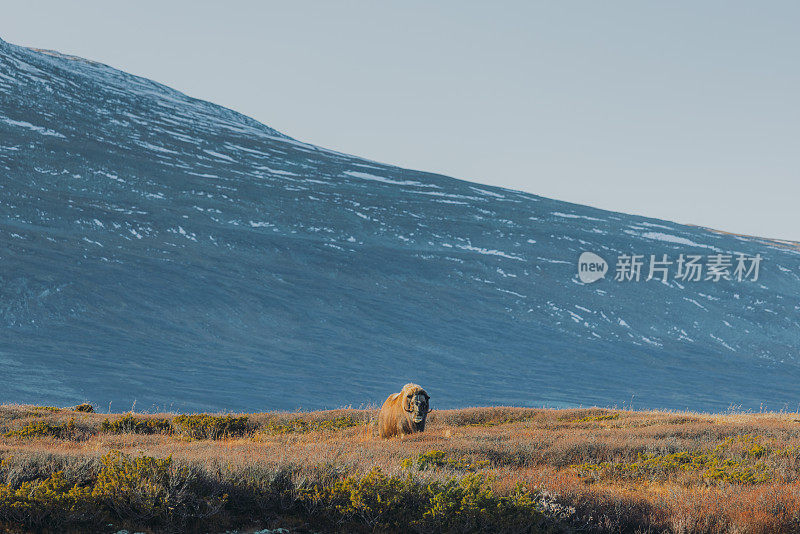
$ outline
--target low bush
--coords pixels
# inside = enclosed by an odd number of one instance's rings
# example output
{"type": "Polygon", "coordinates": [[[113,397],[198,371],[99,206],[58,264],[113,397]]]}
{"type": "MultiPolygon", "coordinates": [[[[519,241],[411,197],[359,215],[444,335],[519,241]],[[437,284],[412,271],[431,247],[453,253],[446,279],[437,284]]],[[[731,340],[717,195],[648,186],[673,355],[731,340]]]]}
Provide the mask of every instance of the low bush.
{"type": "Polygon", "coordinates": [[[168,419],[137,417],[131,414],[127,414],[115,420],[105,419],[100,426],[101,431],[106,433],[119,434],[131,433],[132,434],[158,434],[156,433],[168,434],[172,432],[172,425],[168,419]]]}
{"type": "Polygon", "coordinates": [[[461,478],[452,478],[442,482],[417,482],[410,474],[405,477],[386,476],[379,469],[374,469],[364,477],[351,476],[338,479],[327,485],[320,484],[299,490],[298,500],[313,509],[321,511],[323,516],[345,530],[354,529],[361,525],[373,531],[406,532],[537,532],[544,517],[537,506],[534,496],[520,485],[510,495],[500,496],[494,493],[486,477],[473,473],[461,478]]]}
{"type": "Polygon", "coordinates": [[[343,532],[414,532],[427,533],[470,532],[539,532],[545,518],[534,495],[520,485],[507,495],[495,494],[487,477],[473,472],[463,477],[429,482],[417,480],[409,473],[404,476],[387,476],[377,468],[365,475],[333,476],[313,479],[293,479],[291,473],[262,473],[255,478],[231,472],[229,477],[222,472],[196,471],[188,466],[175,464],[171,458],[134,457],[115,450],[102,457],[100,470],[88,480],[70,481],[61,471],[16,485],[0,484],[0,527],[11,525],[16,529],[59,531],[99,531],[110,524],[160,532],[221,530],[223,525],[244,525],[260,518],[276,517],[317,530],[343,532]],[[230,485],[232,492],[231,498],[221,490],[230,485]]]}
{"type": "Polygon", "coordinates": [[[194,414],[192,415],[181,415],[174,418],[172,422],[176,430],[194,439],[220,439],[230,437],[241,436],[252,432],[253,428],[246,416],[239,417],[235,417],[231,415],[220,416],[205,414],[194,414]]]}
{"type": "Polygon", "coordinates": [[[438,468],[444,468],[456,470],[461,470],[474,471],[488,466],[489,462],[485,460],[476,461],[472,461],[462,458],[451,458],[445,451],[437,450],[431,450],[420,454],[414,457],[406,458],[401,463],[402,467],[408,469],[415,469],[420,471],[438,468]]]}
{"type": "Polygon", "coordinates": [[[453,426],[482,427],[492,427],[511,424],[535,422],[543,418],[541,411],[531,409],[505,408],[501,408],[477,409],[469,409],[436,413],[431,419],[453,426]]]}
{"type": "Polygon", "coordinates": [[[33,412],[57,412],[61,411],[61,408],[56,407],[52,406],[33,406],[35,407],[31,408],[33,412]]]}
{"type": "Polygon", "coordinates": [[[282,420],[270,420],[259,429],[259,433],[270,434],[307,433],[315,431],[321,431],[328,430],[335,431],[364,425],[365,421],[360,420],[350,415],[345,415],[331,419],[311,420],[307,420],[299,418],[293,418],[282,420]]]}
{"type": "Polygon", "coordinates": [[[198,483],[197,477],[188,467],[174,466],[171,458],[159,459],[145,456],[133,457],[113,450],[102,458],[102,468],[94,480],[85,484],[69,482],[62,471],[58,471],[45,478],[23,482],[16,487],[0,483],[0,521],[18,527],[56,531],[94,526],[94,530],[108,522],[163,527],[173,531],[197,519],[213,516],[221,511],[227,498],[198,483]]]}
{"type": "Polygon", "coordinates": [[[68,423],[60,424],[54,424],[43,421],[37,421],[29,423],[19,429],[7,432],[3,436],[10,437],[23,437],[28,438],[48,436],[64,439],[68,439],[74,436],[76,428],[73,418],[68,423]]]}
{"type": "Polygon", "coordinates": [[[117,518],[137,524],[180,525],[194,518],[209,516],[219,512],[227,499],[227,495],[218,495],[199,484],[196,475],[188,467],[174,465],[171,457],[161,459],[145,456],[133,457],[117,451],[112,451],[102,458],[103,467],[92,490],[92,497],[102,509],[110,511],[117,518]]]}
{"type": "Polygon", "coordinates": [[[600,413],[598,414],[592,414],[582,417],[573,417],[568,416],[558,419],[561,421],[572,423],[583,422],[600,422],[616,420],[620,418],[620,413],[600,413]]]}
{"type": "Polygon", "coordinates": [[[100,514],[92,499],[92,488],[69,483],[61,470],[44,479],[24,482],[15,488],[0,483],[0,520],[7,523],[26,526],[37,529],[43,528],[54,529],[64,525],[79,526],[97,522],[100,514]]]}
{"type": "Polygon", "coordinates": [[[605,414],[603,415],[591,416],[587,416],[583,418],[577,420],[577,422],[598,422],[605,421],[616,420],[620,418],[620,414],[605,414]]]}
{"type": "MultiPolygon", "coordinates": [[[[756,441],[752,435],[729,437],[709,452],[695,451],[684,451],[668,454],[639,454],[636,462],[611,462],[589,463],[573,465],[580,475],[597,480],[604,477],[654,480],[661,479],[680,471],[698,474],[707,481],[743,484],[759,484],[772,480],[772,474],[761,458],[770,453],[768,449],[756,441]]],[[[774,451],[777,456],[783,451],[774,451]]]]}

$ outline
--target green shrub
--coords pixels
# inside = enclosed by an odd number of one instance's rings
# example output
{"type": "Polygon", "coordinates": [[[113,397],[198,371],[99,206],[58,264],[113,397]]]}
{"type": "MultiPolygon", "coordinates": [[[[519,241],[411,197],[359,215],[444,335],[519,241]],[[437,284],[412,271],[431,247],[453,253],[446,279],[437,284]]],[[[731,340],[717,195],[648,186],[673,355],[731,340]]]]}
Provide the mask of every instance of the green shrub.
{"type": "Polygon", "coordinates": [[[231,415],[219,416],[204,414],[195,414],[193,415],[182,415],[178,416],[173,419],[173,424],[178,431],[192,438],[199,439],[219,439],[229,437],[240,436],[252,432],[252,428],[246,416],[239,417],[235,417],[231,415]]]}
{"type": "Polygon", "coordinates": [[[36,406],[31,409],[35,412],[39,411],[42,412],[57,412],[61,411],[61,408],[56,407],[52,406],[36,406]]]}
{"type": "Polygon", "coordinates": [[[328,484],[319,484],[298,491],[298,500],[312,509],[320,511],[319,515],[341,526],[362,524],[374,531],[406,532],[411,531],[434,532],[536,532],[544,519],[533,496],[523,486],[517,486],[511,495],[499,496],[494,493],[487,478],[480,474],[475,473],[441,482],[424,483],[414,480],[410,474],[405,477],[391,477],[374,468],[370,473],[363,477],[351,476],[338,479],[328,484]]]}
{"type": "Polygon", "coordinates": [[[24,482],[16,489],[0,483],[0,518],[3,522],[35,528],[45,528],[52,529],[65,525],[83,525],[96,522],[99,514],[91,495],[92,491],[91,487],[83,487],[77,484],[69,484],[61,470],[44,479],[24,482]]]}
{"type": "Polygon", "coordinates": [[[474,471],[488,466],[490,462],[483,460],[472,462],[462,458],[450,458],[444,451],[438,450],[430,450],[413,457],[406,458],[401,462],[402,467],[408,469],[416,469],[420,471],[438,468],[447,468],[457,470],[463,470],[474,471]]]}
{"type": "Polygon", "coordinates": [[[84,403],[76,406],[72,408],[73,411],[87,413],[94,413],[95,411],[92,405],[88,403],[84,403]]]}
{"type": "Polygon", "coordinates": [[[509,495],[496,495],[485,475],[474,473],[433,483],[416,480],[409,471],[405,476],[388,476],[376,469],[363,476],[341,476],[321,470],[324,476],[311,483],[293,478],[292,472],[236,471],[203,474],[185,465],[176,465],[171,458],[136,457],[113,451],[102,457],[100,468],[85,481],[69,482],[62,471],[14,486],[0,484],[0,530],[12,524],[15,530],[82,531],[101,531],[109,524],[153,531],[222,531],[222,525],[240,526],[264,517],[276,517],[325,531],[348,532],[538,532],[544,518],[533,495],[520,485],[509,495]]]}
{"type": "Polygon", "coordinates": [[[134,457],[112,450],[101,459],[102,468],[96,478],[85,484],[70,484],[61,470],[47,477],[25,482],[16,487],[0,483],[0,532],[3,528],[2,522],[21,527],[37,529],[44,528],[49,532],[56,529],[73,531],[77,527],[95,526],[91,531],[102,531],[101,525],[120,522],[140,526],[146,525],[167,527],[171,531],[185,531],[187,524],[196,519],[210,517],[220,513],[228,497],[200,483],[192,470],[187,467],[173,465],[171,457],[160,459],[144,456],[134,457]]]}
{"type": "Polygon", "coordinates": [[[101,425],[101,431],[106,433],[119,434],[131,433],[134,434],[151,434],[162,433],[167,434],[172,432],[172,425],[168,419],[136,417],[131,414],[127,414],[115,420],[105,419],[101,425]]]}
{"type": "Polygon", "coordinates": [[[299,418],[294,418],[283,420],[273,420],[266,423],[259,431],[259,433],[270,434],[305,433],[316,431],[328,430],[335,431],[358,426],[362,426],[366,423],[350,415],[344,415],[332,419],[314,420],[309,421],[299,418]]]}
{"type": "Polygon", "coordinates": [[[309,488],[299,490],[298,499],[301,503],[313,505],[311,509],[321,509],[323,516],[340,524],[354,521],[365,523],[370,529],[389,528],[398,529],[408,524],[409,516],[419,515],[425,499],[424,491],[418,491],[410,476],[406,478],[388,477],[377,469],[373,469],[369,474],[363,477],[347,477],[334,480],[327,484],[317,484],[309,488]]]}
{"type": "Polygon", "coordinates": [[[571,422],[600,422],[607,421],[616,420],[620,418],[620,413],[601,413],[596,415],[589,415],[582,417],[578,418],[564,417],[559,419],[560,421],[571,422]]]}
{"type": "Polygon", "coordinates": [[[535,410],[527,409],[515,409],[511,410],[499,408],[498,409],[478,410],[460,410],[454,413],[444,414],[438,415],[445,424],[453,426],[486,427],[492,427],[504,425],[526,423],[534,422],[540,419],[542,414],[535,410]]]}
{"type": "Polygon", "coordinates": [[[190,469],[173,465],[171,457],[160,459],[146,456],[132,457],[117,451],[112,451],[102,458],[103,467],[92,490],[92,497],[117,516],[136,523],[179,524],[193,517],[200,517],[219,510],[227,499],[225,495],[215,495],[200,491],[194,475],[190,469]]]}
{"type": "MultiPolygon", "coordinates": [[[[754,436],[744,435],[728,438],[709,452],[695,451],[691,452],[685,451],[663,455],[639,454],[636,462],[609,462],[577,464],[572,466],[583,476],[597,479],[607,476],[614,478],[654,479],[661,478],[678,471],[695,472],[707,480],[712,481],[745,484],[756,484],[770,481],[774,476],[760,458],[770,453],[768,449],[755,441],[754,436]],[[742,444],[744,450],[738,455],[729,450],[736,444],[742,444]]],[[[772,452],[777,455],[783,454],[781,450],[772,452]]]]}
{"type": "Polygon", "coordinates": [[[620,414],[606,414],[602,415],[592,416],[587,416],[576,421],[580,422],[597,422],[615,420],[620,418],[620,414]]]}
{"type": "Polygon", "coordinates": [[[443,483],[437,482],[431,483],[428,488],[430,499],[428,506],[422,517],[422,522],[427,528],[437,532],[529,532],[542,523],[543,517],[533,496],[524,486],[518,484],[509,496],[499,496],[494,493],[486,477],[477,473],[471,473],[460,479],[451,479],[443,483]]]}
{"type": "Polygon", "coordinates": [[[36,421],[28,424],[17,430],[10,431],[5,434],[6,437],[23,437],[30,438],[35,437],[50,436],[62,439],[67,439],[73,437],[76,429],[74,419],[71,419],[68,423],[60,424],[53,424],[43,421],[36,421]]]}

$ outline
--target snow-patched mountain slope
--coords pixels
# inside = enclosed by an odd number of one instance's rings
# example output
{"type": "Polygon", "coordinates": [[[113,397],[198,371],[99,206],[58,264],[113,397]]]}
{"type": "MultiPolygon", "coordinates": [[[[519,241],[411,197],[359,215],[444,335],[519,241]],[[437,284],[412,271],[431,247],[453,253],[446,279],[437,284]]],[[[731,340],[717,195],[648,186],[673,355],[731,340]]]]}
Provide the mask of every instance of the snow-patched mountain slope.
{"type": "Polygon", "coordinates": [[[240,114],[100,64],[52,52],[32,50],[0,42],[0,401],[66,404],[87,400],[116,409],[160,407],[181,410],[241,410],[315,408],[377,403],[410,379],[426,385],[437,407],[498,404],[533,405],[622,404],[632,400],[635,407],[723,409],[731,405],[778,408],[800,402],[800,322],[800,251],[797,244],[731,235],[695,227],[605,211],[376,163],[299,142],[240,114]],[[576,262],[581,251],[594,251],[613,264],[619,254],[742,253],[763,256],[759,281],[683,282],[614,282],[613,274],[589,286],[578,281],[576,262]]]}

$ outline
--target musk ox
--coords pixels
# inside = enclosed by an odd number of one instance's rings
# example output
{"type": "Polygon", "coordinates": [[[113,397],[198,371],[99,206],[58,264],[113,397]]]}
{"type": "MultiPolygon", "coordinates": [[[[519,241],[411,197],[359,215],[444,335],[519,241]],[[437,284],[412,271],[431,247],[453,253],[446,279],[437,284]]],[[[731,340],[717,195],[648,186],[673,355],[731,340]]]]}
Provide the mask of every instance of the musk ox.
{"type": "Polygon", "coordinates": [[[423,388],[410,382],[404,386],[401,392],[390,395],[384,403],[379,413],[378,420],[378,430],[381,438],[387,438],[425,431],[426,417],[430,411],[429,406],[429,396],[423,388]]]}

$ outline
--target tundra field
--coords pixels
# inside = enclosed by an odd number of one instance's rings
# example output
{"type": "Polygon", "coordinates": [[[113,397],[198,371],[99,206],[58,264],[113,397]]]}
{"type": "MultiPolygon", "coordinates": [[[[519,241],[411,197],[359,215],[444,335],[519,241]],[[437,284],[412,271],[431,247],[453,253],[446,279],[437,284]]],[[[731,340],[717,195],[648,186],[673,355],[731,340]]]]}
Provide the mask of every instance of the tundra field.
{"type": "Polygon", "coordinates": [[[102,414],[40,406],[0,405],[0,531],[113,532],[124,528],[150,532],[220,532],[236,528],[245,531],[282,527],[294,532],[797,532],[800,528],[800,417],[799,413],[714,414],[586,409],[477,408],[431,412],[425,433],[385,440],[376,437],[376,410],[343,409],[323,412],[236,414],[102,414]]]}

